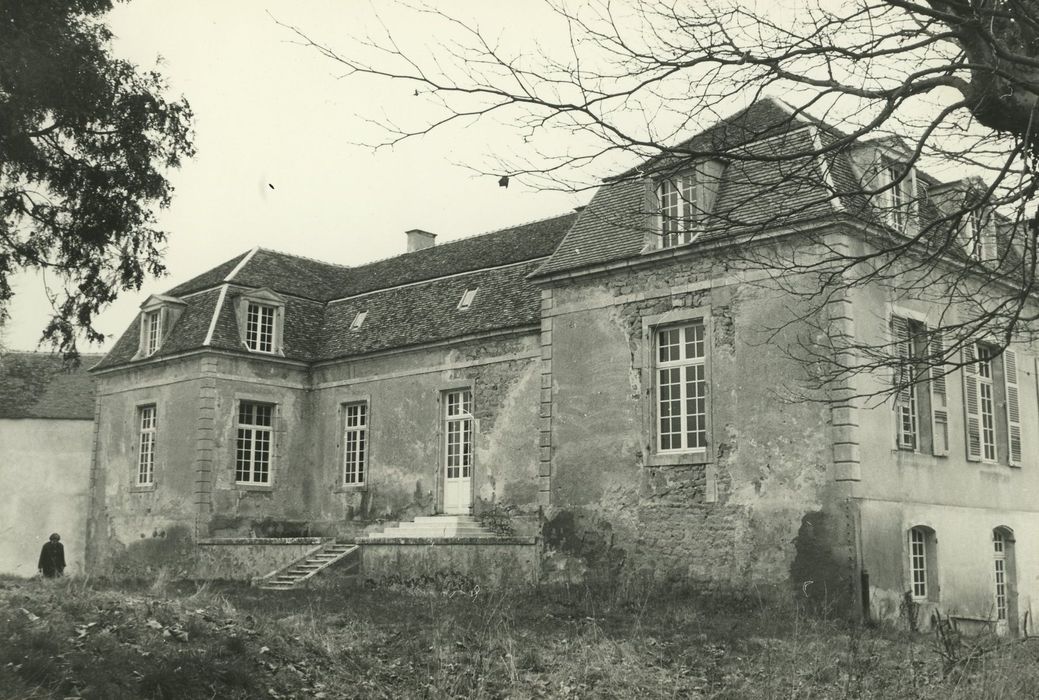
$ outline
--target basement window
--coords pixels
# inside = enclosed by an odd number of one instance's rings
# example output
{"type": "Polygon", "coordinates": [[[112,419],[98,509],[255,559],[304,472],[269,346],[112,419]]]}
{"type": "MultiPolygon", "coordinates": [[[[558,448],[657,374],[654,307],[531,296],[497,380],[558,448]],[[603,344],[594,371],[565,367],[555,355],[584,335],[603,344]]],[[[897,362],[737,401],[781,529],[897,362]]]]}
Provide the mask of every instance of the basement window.
{"type": "Polygon", "coordinates": [[[468,310],[472,304],[476,295],[478,288],[467,289],[464,293],[458,305],[458,310],[468,310]]]}

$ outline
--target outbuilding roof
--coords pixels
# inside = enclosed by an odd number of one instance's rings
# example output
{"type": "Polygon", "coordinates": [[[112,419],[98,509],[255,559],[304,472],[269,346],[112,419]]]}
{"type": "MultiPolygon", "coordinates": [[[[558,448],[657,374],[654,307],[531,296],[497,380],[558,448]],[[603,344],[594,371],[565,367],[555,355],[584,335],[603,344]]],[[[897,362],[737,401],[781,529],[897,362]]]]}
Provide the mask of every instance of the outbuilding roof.
{"type": "Polygon", "coordinates": [[[102,355],[81,354],[81,364],[75,368],[68,367],[60,356],[48,353],[12,352],[0,352],[0,419],[56,419],[93,420],[94,414],[95,382],[87,370],[102,355]]]}

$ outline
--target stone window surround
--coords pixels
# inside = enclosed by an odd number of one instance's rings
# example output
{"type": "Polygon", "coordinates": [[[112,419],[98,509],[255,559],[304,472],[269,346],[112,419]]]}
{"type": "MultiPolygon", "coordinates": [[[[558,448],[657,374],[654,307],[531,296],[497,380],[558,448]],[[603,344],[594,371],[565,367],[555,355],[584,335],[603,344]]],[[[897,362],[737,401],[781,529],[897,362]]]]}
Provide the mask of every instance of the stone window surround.
{"type": "Polygon", "coordinates": [[[234,300],[234,307],[239,333],[239,338],[243,349],[252,354],[272,356],[284,356],[284,332],[285,298],[266,287],[262,289],[242,291],[234,300]],[[247,344],[246,326],[248,317],[248,308],[252,304],[274,308],[273,350],[269,352],[251,348],[247,344]]]}
{"type": "Polygon", "coordinates": [[[641,337],[642,353],[641,383],[645,393],[642,413],[643,465],[652,467],[693,465],[714,463],[712,452],[715,442],[713,432],[713,399],[711,362],[712,358],[713,328],[709,306],[694,307],[678,307],[662,314],[643,316],[641,337]],[[657,452],[657,415],[658,411],[655,348],[656,331],[660,328],[698,320],[703,321],[705,337],[705,356],[704,363],[707,386],[707,448],[703,450],[661,453],[657,452]]]}
{"type": "Polygon", "coordinates": [[[337,413],[335,445],[335,463],[336,467],[334,491],[338,493],[350,493],[367,491],[369,486],[372,445],[371,432],[371,422],[372,418],[370,394],[362,394],[345,393],[336,395],[337,413]],[[346,407],[351,404],[363,404],[367,407],[366,420],[366,448],[364,460],[364,481],[360,483],[345,483],[344,478],[344,470],[345,450],[344,439],[345,433],[346,407]]]}
{"type": "Polygon", "coordinates": [[[158,435],[159,403],[156,397],[147,396],[139,400],[135,401],[132,407],[133,423],[134,428],[132,433],[134,438],[130,452],[130,491],[137,493],[155,492],[160,465],[160,458],[158,435]],[[138,483],[140,448],[140,419],[141,411],[149,407],[155,408],[155,441],[153,445],[153,463],[152,480],[148,483],[138,483]]]}
{"type": "Polygon", "coordinates": [[[231,430],[228,441],[229,449],[228,469],[231,487],[237,490],[244,491],[270,492],[274,490],[277,482],[278,470],[281,463],[281,446],[285,430],[282,422],[281,403],[269,395],[235,392],[233,399],[233,412],[231,416],[231,430]],[[237,431],[240,407],[242,402],[272,405],[270,461],[268,467],[268,483],[238,482],[235,475],[237,454],[237,431]]]}

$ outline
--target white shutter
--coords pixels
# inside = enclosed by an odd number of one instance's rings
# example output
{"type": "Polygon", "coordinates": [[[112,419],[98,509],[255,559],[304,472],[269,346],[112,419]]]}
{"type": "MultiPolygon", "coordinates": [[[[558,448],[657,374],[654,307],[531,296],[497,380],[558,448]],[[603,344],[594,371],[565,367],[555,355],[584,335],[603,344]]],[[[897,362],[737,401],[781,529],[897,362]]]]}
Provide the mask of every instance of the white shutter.
{"type": "Polygon", "coordinates": [[[1017,365],[1017,352],[1008,348],[1003,352],[1003,360],[1009,451],[1009,465],[1014,466],[1021,466],[1022,460],[1022,429],[1020,413],[1017,365]]]}
{"type": "Polygon", "coordinates": [[[908,319],[892,315],[891,320],[892,337],[897,354],[893,377],[895,391],[896,442],[897,448],[912,449],[916,446],[913,415],[911,375],[909,369],[911,354],[908,319]]]}
{"type": "Polygon", "coordinates": [[[981,461],[982,457],[981,444],[981,427],[980,404],[977,358],[976,348],[973,342],[968,342],[963,349],[963,383],[965,418],[966,446],[967,459],[971,461],[981,461]]]}
{"type": "Polygon", "coordinates": [[[948,437],[948,418],[946,378],[944,374],[944,349],[942,331],[937,329],[931,332],[929,343],[930,367],[930,380],[929,384],[931,400],[932,420],[932,454],[936,456],[945,456],[949,454],[948,437]]]}

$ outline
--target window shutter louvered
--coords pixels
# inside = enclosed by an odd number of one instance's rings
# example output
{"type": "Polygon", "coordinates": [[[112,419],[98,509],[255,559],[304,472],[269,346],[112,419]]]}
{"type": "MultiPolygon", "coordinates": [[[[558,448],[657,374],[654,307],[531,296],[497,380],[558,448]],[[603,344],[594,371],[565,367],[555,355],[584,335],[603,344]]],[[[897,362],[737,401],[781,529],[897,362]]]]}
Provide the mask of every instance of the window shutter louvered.
{"type": "Polygon", "coordinates": [[[913,416],[911,374],[909,370],[911,359],[911,354],[908,319],[896,316],[891,316],[891,327],[892,337],[897,354],[896,364],[893,375],[896,392],[895,410],[896,416],[896,438],[898,447],[911,449],[915,447],[915,434],[913,416]]]}
{"type": "Polygon", "coordinates": [[[1021,466],[1022,458],[1022,429],[1020,413],[1017,365],[1017,352],[1008,348],[1003,355],[1007,422],[1008,428],[1009,462],[1010,466],[1021,466]]]}
{"type": "Polygon", "coordinates": [[[932,454],[936,456],[945,456],[949,454],[948,439],[948,416],[946,378],[944,372],[944,344],[941,330],[933,330],[929,338],[930,372],[930,388],[932,415],[932,454]]]}
{"type": "Polygon", "coordinates": [[[981,427],[980,404],[978,381],[978,368],[976,362],[976,346],[972,343],[967,343],[963,349],[963,382],[966,436],[966,445],[967,459],[971,461],[981,461],[982,457],[981,448],[981,427]]]}

